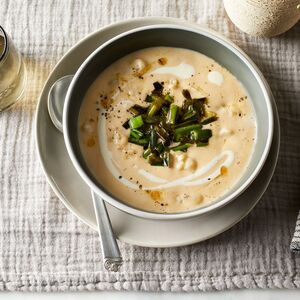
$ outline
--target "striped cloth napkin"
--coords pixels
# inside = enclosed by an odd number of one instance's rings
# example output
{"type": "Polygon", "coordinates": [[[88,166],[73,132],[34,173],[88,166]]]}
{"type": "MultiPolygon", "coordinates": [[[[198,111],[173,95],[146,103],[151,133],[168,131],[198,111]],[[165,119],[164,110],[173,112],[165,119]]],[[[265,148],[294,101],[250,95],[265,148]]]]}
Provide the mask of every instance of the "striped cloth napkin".
{"type": "MultiPolygon", "coordinates": [[[[250,288],[300,288],[300,256],[289,250],[295,226],[295,220],[300,207],[299,197],[300,165],[300,23],[283,35],[269,39],[251,37],[238,30],[227,17],[221,0],[159,0],[88,0],[82,1],[66,0],[22,1],[0,0],[0,23],[11,36],[17,48],[21,51],[27,67],[28,81],[25,99],[11,109],[1,113],[0,120],[0,291],[59,291],[106,290],[188,292],[250,288]],[[246,218],[224,233],[206,241],[190,246],[164,249],[140,247],[120,242],[120,247],[124,258],[124,266],[118,274],[111,274],[103,269],[98,235],[66,209],[47,183],[37,156],[35,136],[35,113],[39,95],[50,71],[65,52],[88,34],[110,23],[146,16],[165,16],[181,18],[215,29],[241,47],[257,64],[269,83],[277,103],[282,133],[278,164],[270,186],[259,203],[246,218]]],[[[295,243],[299,243],[300,223],[298,218],[298,237],[295,243]]]]}
{"type": "Polygon", "coordinates": [[[297,252],[300,253],[300,213],[299,211],[298,217],[296,223],[295,231],[294,234],[290,247],[293,252],[297,252]]]}

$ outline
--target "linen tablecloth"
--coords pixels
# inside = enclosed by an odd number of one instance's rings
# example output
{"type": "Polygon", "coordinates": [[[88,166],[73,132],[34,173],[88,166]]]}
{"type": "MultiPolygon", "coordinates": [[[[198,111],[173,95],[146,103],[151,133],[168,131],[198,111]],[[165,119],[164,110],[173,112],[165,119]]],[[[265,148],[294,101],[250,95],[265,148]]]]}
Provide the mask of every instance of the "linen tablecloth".
{"type": "Polygon", "coordinates": [[[251,37],[239,31],[227,18],[221,1],[213,0],[201,1],[197,0],[185,1],[130,0],[114,1],[99,0],[83,1],[62,0],[44,1],[0,0],[0,22],[11,36],[25,58],[28,72],[27,98],[0,116],[0,290],[42,291],[87,290],[113,290],[179,291],[220,290],[238,288],[300,288],[300,256],[290,252],[289,246],[300,205],[300,54],[300,23],[285,34],[271,39],[251,37]],[[121,243],[121,250],[125,259],[124,266],[119,274],[110,274],[103,270],[97,233],[90,229],[69,212],[57,198],[46,181],[39,163],[35,147],[34,118],[38,97],[47,76],[56,62],[73,45],[87,34],[109,23],[142,16],[168,16],[181,18],[207,26],[220,32],[237,44],[256,62],[269,82],[279,109],[282,134],[281,151],[276,173],[265,195],[248,217],[228,231],[212,239],[192,246],[167,249],[144,248],[121,243]]]}

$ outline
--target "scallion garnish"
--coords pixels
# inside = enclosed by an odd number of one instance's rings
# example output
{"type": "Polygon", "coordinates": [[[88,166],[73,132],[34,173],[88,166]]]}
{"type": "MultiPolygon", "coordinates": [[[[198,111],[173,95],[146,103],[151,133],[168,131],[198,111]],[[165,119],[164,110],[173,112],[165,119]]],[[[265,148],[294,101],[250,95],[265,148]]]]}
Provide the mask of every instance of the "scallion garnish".
{"type": "Polygon", "coordinates": [[[134,117],[129,120],[129,124],[130,128],[135,129],[142,127],[144,123],[143,120],[142,115],[137,115],[139,116],[134,117]]]}
{"type": "Polygon", "coordinates": [[[153,129],[152,129],[150,133],[150,148],[153,149],[156,147],[158,140],[157,132],[153,129]]]}
{"type": "Polygon", "coordinates": [[[185,144],[181,144],[177,146],[169,148],[171,149],[169,150],[178,151],[183,151],[183,152],[187,151],[188,148],[192,146],[192,144],[187,143],[185,144]]]}
{"type": "Polygon", "coordinates": [[[144,136],[144,133],[136,129],[131,129],[130,134],[131,136],[137,139],[138,139],[144,136]]]}
{"type": "Polygon", "coordinates": [[[144,148],[143,156],[152,166],[170,166],[171,156],[169,151],[186,151],[192,146],[203,147],[208,145],[209,140],[212,136],[212,129],[203,129],[203,126],[217,120],[216,112],[206,111],[205,104],[206,106],[207,98],[193,99],[188,90],[183,90],[182,93],[185,99],[181,107],[174,103],[174,97],[168,93],[163,94],[163,83],[154,82],[154,89],[151,94],[146,96],[145,102],[149,106],[134,105],[127,110],[134,116],[124,123],[123,127],[130,130],[128,142],[139,145],[144,148]]]}
{"type": "Polygon", "coordinates": [[[172,103],[170,106],[170,108],[166,118],[166,123],[174,125],[176,123],[176,119],[179,107],[175,104],[172,103]]]}

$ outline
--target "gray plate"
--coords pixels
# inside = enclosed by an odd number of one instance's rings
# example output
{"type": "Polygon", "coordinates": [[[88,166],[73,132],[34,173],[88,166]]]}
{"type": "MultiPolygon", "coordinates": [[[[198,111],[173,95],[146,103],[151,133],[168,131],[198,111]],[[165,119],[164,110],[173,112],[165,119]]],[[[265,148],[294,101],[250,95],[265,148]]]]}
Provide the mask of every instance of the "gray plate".
{"type": "MultiPolygon", "coordinates": [[[[114,36],[130,29],[146,25],[167,23],[174,24],[183,24],[195,28],[199,27],[178,19],[162,18],[142,18],[118,23],[104,28],[88,36],[72,48],[58,63],[49,77],[41,94],[36,117],[36,132],[38,153],[47,179],[55,192],[68,209],[84,222],[96,230],[96,221],[89,189],[77,173],[68,156],[62,135],[52,124],[47,111],[47,97],[50,87],[58,78],[70,74],[74,74],[76,70],[89,54],[107,40],[114,36]]],[[[249,188],[235,200],[226,206],[214,212],[189,219],[169,221],[147,220],[129,215],[107,204],[115,234],[120,240],[137,245],[153,247],[169,247],[187,245],[208,239],[230,228],[248,214],[259,200],[266,189],[273,174],[277,161],[279,146],[279,124],[276,106],[273,100],[274,122],[274,133],[271,150],[262,171],[249,188]]]]}

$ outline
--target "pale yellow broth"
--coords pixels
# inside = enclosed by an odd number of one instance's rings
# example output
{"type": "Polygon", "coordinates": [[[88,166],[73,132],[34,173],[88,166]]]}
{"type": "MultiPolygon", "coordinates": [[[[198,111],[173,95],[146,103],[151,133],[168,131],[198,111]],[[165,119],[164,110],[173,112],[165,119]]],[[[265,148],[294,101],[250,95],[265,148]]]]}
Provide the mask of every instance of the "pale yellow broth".
{"type": "Polygon", "coordinates": [[[238,182],[246,170],[254,148],[256,136],[256,122],[255,115],[251,101],[241,83],[228,71],[213,60],[197,52],[180,48],[154,47],[141,50],[130,54],[113,63],[101,73],[87,91],[80,110],[78,131],[81,150],[87,165],[94,176],[110,193],[125,203],[142,210],[167,213],[191,210],[211,203],[218,200],[232,189],[238,182]],[[152,166],[142,157],[143,147],[126,142],[130,131],[123,128],[122,124],[131,116],[127,110],[133,104],[146,105],[145,99],[146,95],[151,93],[155,81],[164,82],[165,91],[173,95],[176,104],[181,105],[184,99],[181,89],[188,89],[193,97],[206,96],[208,101],[208,108],[218,114],[218,120],[203,127],[212,129],[213,135],[206,147],[191,146],[186,153],[180,152],[171,152],[173,162],[171,167],[152,166]],[[231,151],[234,157],[233,161],[226,169],[223,165],[226,157],[217,162],[209,171],[202,174],[203,178],[209,176],[215,171],[221,174],[215,178],[210,178],[206,183],[193,186],[180,184],[167,188],[154,188],[164,183],[154,182],[147,177],[141,175],[140,170],[146,171],[166,182],[170,182],[192,174],[210,162],[225,151],[231,151]],[[182,79],[172,74],[151,74],[156,70],[164,67],[177,66],[183,63],[192,66],[195,72],[188,78],[182,79]],[[114,176],[101,153],[100,148],[105,138],[111,156],[111,161],[118,174],[114,176]],[[216,72],[222,75],[223,82],[217,84],[208,80],[209,72],[216,72]],[[104,132],[106,136],[101,135],[100,122],[105,122],[104,132]],[[127,180],[139,188],[132,188],[123,183],[127,180]]]}

